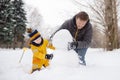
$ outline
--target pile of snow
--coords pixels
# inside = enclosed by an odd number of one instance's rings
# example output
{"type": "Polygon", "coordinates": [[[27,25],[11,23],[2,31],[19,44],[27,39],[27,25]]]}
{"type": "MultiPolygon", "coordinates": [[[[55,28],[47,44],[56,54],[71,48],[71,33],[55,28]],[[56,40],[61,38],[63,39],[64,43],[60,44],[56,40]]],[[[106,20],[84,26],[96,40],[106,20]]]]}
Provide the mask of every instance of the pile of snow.
{"type": "Polygon", "coordinates": [[[55,35],[53,37],[53,45],[54,45],[56,49],[67,50],[68,44],[68,42],[72,42],[72,38],[73,39],[69,31],[65,29],[63,29],[55,33],[55,35]]]}
{"type": "Polygon", "coordinates": [[[68,42],[72,42],[72,37],[69,31],[65,29],[63,29],[57,32],[56,33],[53,37],[53,45],[55,46],[56,50],[54,52],[54,58],[52,62],[54,66],[67,66],[71,67],[74,66],[78,66],[78,62],[79,62],[78,56],[76,52],[72,50],[68,51],[67,49],[68,45],[68,42]]]}
{"type": "Polygon", "coordinates": [[[51,67],[54,67],[52,68],[57,67],[62,67],[60,68],[65,67],[72,67],[70,68],[74,67],[76,67],[80,64],[78,64],[79,61],[78,56],[75,51],[70,50],[72,51],[65,51],[64,49],[64,53],[62,50],[55,50],[54,53],[54,57],[51,63],[51,67]]]}

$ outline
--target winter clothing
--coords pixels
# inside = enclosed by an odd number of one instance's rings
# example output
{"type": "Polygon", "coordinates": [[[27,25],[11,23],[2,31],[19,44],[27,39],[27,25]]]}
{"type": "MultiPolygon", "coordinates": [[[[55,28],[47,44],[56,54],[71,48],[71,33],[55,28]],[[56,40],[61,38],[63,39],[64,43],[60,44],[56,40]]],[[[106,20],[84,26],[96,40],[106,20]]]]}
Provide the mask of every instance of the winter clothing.
{"type": "Polygon", "coordinates": [[[88,48],[82,48],[80,49],[76,49],[74,50],[78,53],[79,57],[79,61],[80,59],[79,63],[82,65],[86,65],[85,56],[86,52],[88,48]]]}
{"type": "Polygon", "coordinates": [[[47,67],[49,64],[49,59],[46,58],[47,52],[46,48],[49,47],[47,48],[55,49],[52,45],[51,43],[50,45],[48,40],[42,38],[40,34],[36,29],[35,31],[29,34],[30,38],[30,46],[33,53],[33,59],[32,64],[33,64],[32,68],[32,72],[35,70],[39,70],[43,67],[41,66],[47,67]],[[41,38],[41,42],[39,44],[35,42],[34,41],[39,38],[40,38],[41,38]]]}
{"type": "Polygon", "coordinates": [[[76,49],[78,45],[78,42],[76,41],[74,41],[70,43],[71,50],[72,49],[76,49]]]}
{"type": "Polygon", "coordinates": [[[41,37],[40,33],[36,30],[34,31],[33,32],[29,34],[30,40],[31,42],[38,38],[39,37],[41,37]]]}
{"type": "Polygon", "coordinates": [[[46,54],[45,58],[50,60],[51,59],[53,58],[53,54],[46,54]]]}
{"type": "Polygon", "coordinates": [[[27,28],[26,31],[28,33],[32,33],[32,28],[27,28]]]}
{"type": "Polygon", "coordinates": [[[39,46],[33,45],[35,44],[31,44],[31,48],[33,53],[33,69],[40,68],[44,65],[45,67],[49,65],[49,60],[45,58],[47,53],[46,48],[47,47],[52,48],[50,49],[54,49],[54,47],[52,46],[48,46],[48,41],[47,40],[43,40],[43,44],[39,46]]]}
{"type": "Polygon", "coordinates": [[[90,45],[92,37],[92,27],[89,21],[88,21],[84,27],[82,29],[78,30],[76,24],[75,17],[72,18],[72,19],[65,21],[62,25],[59,30],[61,29],[65,29],[69,30],[73,38],[78,42],[78,46],[77,47],[78,49],[83,48],[88,48],[90,45]]]}

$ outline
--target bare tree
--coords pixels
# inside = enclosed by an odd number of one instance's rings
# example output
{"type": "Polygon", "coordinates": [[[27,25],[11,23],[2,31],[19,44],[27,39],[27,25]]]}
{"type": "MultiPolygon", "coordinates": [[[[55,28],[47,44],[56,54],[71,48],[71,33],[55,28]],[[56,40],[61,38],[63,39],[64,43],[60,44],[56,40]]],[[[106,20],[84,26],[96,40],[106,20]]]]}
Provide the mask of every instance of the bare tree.
{"type": "MultiPolygon", "coordinates": [[[[113,51],[111,50],[119,48],[119,44],[118,31],[118,11],[117,7],[118,8],[120,3],[119,2],[118,0],[94,0],[94,4],[92,4],[88,3],[88,6],[86,6],[82,4],[83,6],[83,7],[90,8],[92,10],[92,14],[94,14],[90,16],[92,16],[91,21],[97,24],[98,27],[96,28],[100,29],[98,30],[104,32],[105,36],[106,34],[105,43],[105,49],[109,51],[113,51]]],[[[81,3],[79,1],[75,1],[76,4],[79,4],[79,2],[81,6],[81,3]]]]}
{"type": "Polygon", "coordinates": [[[93,31],[93,37],[91,45],[92,48],[104,48],[105,47],[104,45],[105,43],[104,44],[105,40],[103,40],[104,35],[105,36],[103,32],[99,31],[99,29],[98,29],[96,24],[93,24],[93,28],[94,26],[93,31]]]}
{"type": "MultiPolygon", "coordinates": [[[[43,21],[43,18],[39,12],[38,9],[35,8],[31,6],[26,5],[27,17],[27,28],[37,29],[41,30],[41,26],[43,21]]],[[[24,46],[28,47],[29,41],[28,34],[23,35],[25,36],[25,41],[24,46]]]]}
{"type": "Polygon", "coordinates": [[[27,18],[28,22],[27,23],[27,27],[30,27],[34,29],[38,29],[39,28],[40,29],[43,19],[43,18],[39,11],[37,11],[39,10],[33,7],[27,6],[26,10],[27,12],[27,18]]]}
{"type": "Polygon", "coordinates": [[[115,49],[119,48],[119,44],[118,40],[119,42],[118,37],[118,26],[117,13],[116,6],[117,8],[116,4],[116,0],[104,0],[105,4],[105,21],[107,29],[106,30],[106,41],[107,39],[106,43],[107,41],[106,45],[106,49],[112,51],[114,49],[115,49]]]}
{"type": "MultiPolygon", "coordinates": [[[[118,34],[120,34],[120,18],[118,16],[118,34]]],[[[120,47],[120,35],[118,35],[119,41],[119,49],[120,47]]]]}

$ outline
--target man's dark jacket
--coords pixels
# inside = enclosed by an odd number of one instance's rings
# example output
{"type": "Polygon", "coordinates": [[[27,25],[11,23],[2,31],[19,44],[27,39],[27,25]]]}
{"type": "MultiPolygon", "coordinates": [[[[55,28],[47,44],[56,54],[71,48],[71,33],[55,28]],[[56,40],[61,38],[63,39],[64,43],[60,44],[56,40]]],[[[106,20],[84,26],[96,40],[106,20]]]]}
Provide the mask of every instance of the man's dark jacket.
{"type": "Polygon", "coordinates": [[[82,29],[78,30],[78,32],[76,38],[76,40],[75,37],[75,36],[77,29],[75,18],[74,16],[72,19],[65,21],[59,29],[59,30],[64,29],[70,30],[69,31],[71,34],[73,38],[74,39],[79,43],[78,44],[78,48],[77,46],[78,49],[83,48],[88,48],[90,45],[92,37],[92,26],[89,20],[88,21],[84,27],[82,29]]]}

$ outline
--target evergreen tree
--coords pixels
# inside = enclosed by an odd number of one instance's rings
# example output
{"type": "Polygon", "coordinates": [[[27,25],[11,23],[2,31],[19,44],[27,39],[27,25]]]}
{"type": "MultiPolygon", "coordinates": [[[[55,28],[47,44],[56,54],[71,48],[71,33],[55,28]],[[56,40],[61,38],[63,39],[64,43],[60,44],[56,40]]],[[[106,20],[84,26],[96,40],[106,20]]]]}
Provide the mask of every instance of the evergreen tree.
{"type": "Polygon", "coordinates": [[[5,10],[4,9],[5,5],[4,7],[5,2],[1,0],[0,1],[0,43],[3,43],[5,34],[4,31],[4,23],[5,23],[4,18],[5,16],[4,14],[5,10]]]}
{"type": "Polygon", "coordinates": [[[0,42],[7,45],[9,44],[10,46],[13,42],[13,47],[15,48],[14,44],[15,46],[15,42],[16,44],[19,40],[20,41],[23,43],[24,39],[23,33],[24,35],[26,28],[26,23],[25,25],[26,21],[26,17],[25,16],[26,14],[23,8],[24,2],[23,4],[22,0],[0,0],[0,42]]]}
{"type": "Polygon", "coordinates": [[[0,24],[1,22],[0,26],[0,30],[1,34],[0,35],[2,40],[0,41],[6,43],[7,44],[11,44],[13,40],[13,36],[14,37],[12,33],[13,27],[11,26],[13,26],[12,22],[11,13],[12,6],[11,5],[10,0],[1,0],[0,3],[0,24]]]}
{"type": "Polygon", "coordinates": [[[26,28],[26,23],[25,25],[26,21],[26,15],[25,17],[26,14],[24,9],[23,8],[24,3],[23,2],[22,0],[15,0],[11,2],[13,3],[12,4],[14,8],[13,15],[14,13],[14,18],[13,19],[15,20],[14,25],[14,46],[17,42],[18,41],[19,41],[23,43],[24,39],[23,33],[24,35],[26,28]]]}

